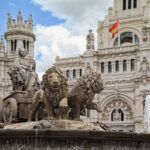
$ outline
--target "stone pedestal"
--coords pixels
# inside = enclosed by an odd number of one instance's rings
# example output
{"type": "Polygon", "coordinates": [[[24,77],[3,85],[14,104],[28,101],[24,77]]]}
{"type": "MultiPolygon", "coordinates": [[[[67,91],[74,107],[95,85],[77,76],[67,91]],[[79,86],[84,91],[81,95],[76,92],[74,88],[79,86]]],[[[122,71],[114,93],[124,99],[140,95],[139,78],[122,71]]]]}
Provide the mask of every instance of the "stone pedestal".
{"type": "Polygon", "coordinates": [[[20,149],[25,150],[149,150],[150,148],[150,135],[146,134],[122,133],[104,132],[100,131],[76,130],[44,130],[12,130],[8,129],[10,130],[0,130],[0,145],[1,149],[6,150],[20,149]]]}

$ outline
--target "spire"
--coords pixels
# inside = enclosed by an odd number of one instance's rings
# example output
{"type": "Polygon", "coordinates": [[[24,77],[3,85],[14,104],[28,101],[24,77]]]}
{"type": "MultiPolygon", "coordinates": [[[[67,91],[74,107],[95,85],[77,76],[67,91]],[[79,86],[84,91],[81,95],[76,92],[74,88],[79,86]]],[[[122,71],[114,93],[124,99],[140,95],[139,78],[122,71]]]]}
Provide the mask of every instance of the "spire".
{"type": "Polygon", "coordinates": [[[5,50],[5,47],[4,42],[3,35],[1,35],[0,40],[0,50],[5,50]]]}
{"type": "Polygon", "coordinates": [[[23,17],[21,12],[20,9],[17,17],[17,23],[18,25],[22,25],[23,21],[22,23],[23,19],[23,17]]]}
{"type": "Polygon", "coordinates": [[[28,27],[31,31],[33,27],[33,23],[32,14],[31,11],[29,16],[28,23],[28,27]]]}
{"type": "Polygon", "coordinates": [[[7,29],[10,29],[12,25],[12,19],[10,13],[8,13],[7,16],[8,16],[7,21],[7,29]]]}
{"type": "Polygon", "coordinates": [[[94,35],[91,29],[90,29],[88,34],[87,35],[87,39],[86,37],[87,43],[87,47],[86,45],[87,50],[94,50],[94,35]]]}

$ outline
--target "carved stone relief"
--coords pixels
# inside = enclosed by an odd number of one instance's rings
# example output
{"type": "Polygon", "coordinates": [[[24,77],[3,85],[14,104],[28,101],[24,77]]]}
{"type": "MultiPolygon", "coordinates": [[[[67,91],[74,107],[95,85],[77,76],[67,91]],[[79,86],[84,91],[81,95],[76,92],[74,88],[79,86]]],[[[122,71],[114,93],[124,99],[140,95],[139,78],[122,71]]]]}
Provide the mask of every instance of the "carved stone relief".
{"type": "Polygon", "coordinates": [[[132,120],[133,116],[133,114],[131,108],[127,103],[128,102],[123,101],[119,99],[115,100],[117,99],[115,99],[105,105],[102,113],[102,120],[105,121],[112,121],[112,116],[114,119],[113,121],[121,121],[121,113],[123,113],[124,117],[123,121],[124,120],[127,120],[128,121],[132,120]]]}

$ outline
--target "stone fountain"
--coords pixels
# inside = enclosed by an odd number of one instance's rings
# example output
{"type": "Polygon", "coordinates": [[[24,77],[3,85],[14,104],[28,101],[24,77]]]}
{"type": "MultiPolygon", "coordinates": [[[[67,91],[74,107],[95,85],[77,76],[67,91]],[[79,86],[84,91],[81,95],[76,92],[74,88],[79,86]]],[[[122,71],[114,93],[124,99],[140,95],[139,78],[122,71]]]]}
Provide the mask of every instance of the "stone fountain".
{"type": "MultiPolygon", "coordinates": [[[[0,131],[0,149],[5,150],[52,150],[124,150],[150,150],[150,134],[121,133],[117,133],[111,132],[105,124],[98,122],[89,123],[85,123],[80,119],[80,115],[85,115],[86,109],[94,109],[101,113],[101,108],[99,108],[98,104],[93,102],[94,96],[96,93],[100,93],[103,89],[103,83],[100,74],[91,71],[86,74],[80,78],[70,92],[68,92],[68,87],[66,78],[62,74],[62,73],[58,68],[54,67],[48,69],[43,76],[42,82],[42,86],[40,88],[37,78],[36,73],[32,70],[21,70],[23,64],[15,69],[15,65],[12,69],[11,67],[9,74],[11,75],[13,84],[13,92],[4,99],[4,127],[0,131]],[[26,72],[26,74],[30,74],[26,77],[34,77],[31,79],[24,79],[22,75],[22,71],[26,72]]],[[[149,101],[147,100],[147,108],[145,117],[149,122],[149,114],[148,109],[150,105],[149,101]]],[[[149,125],[147,129],[149,132],[149,125]]]]}

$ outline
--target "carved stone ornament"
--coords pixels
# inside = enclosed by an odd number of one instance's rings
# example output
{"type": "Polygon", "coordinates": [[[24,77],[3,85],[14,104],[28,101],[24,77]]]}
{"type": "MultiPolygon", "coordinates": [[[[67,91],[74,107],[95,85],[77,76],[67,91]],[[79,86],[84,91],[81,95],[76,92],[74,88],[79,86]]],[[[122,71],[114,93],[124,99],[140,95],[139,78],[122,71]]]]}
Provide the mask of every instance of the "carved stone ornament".
{"type": "Polygon", "coordinates": [[[112,114],[112,112],[114,116],[112,117],[114,117],[114,121],[118,121],[122,120],[120,118],[119,110],[118,112],[119,109],[122,110],[123,114],[124,113],[125,120],[132,120],[133,118],[133,114],[131,108],[127,103],[128,102],[123,101],[119,99],[116,100],[116,99],[113,100],[107,103],[104,107],[102,114],[102,120],[105,121],[111,121],[112,114]],[[115,110],[114,114],[113,112],[115,110]]]}
{"type": "Polygon", "coordinates": [[[149,40],[150,32],[150,28],[146,26],[145,25],[142,29],[143,38],[143,42],[148,42],[149,40]]]}
{"type": "Polygon", "coordinates": [[[149,62],[148,62],[146,57],[143,57],[143,59],[141,63],[141,66],[140,71],[142,74],[143,75],[147,75],[148,74],[150,70],[149,66],[149,62]]]}

